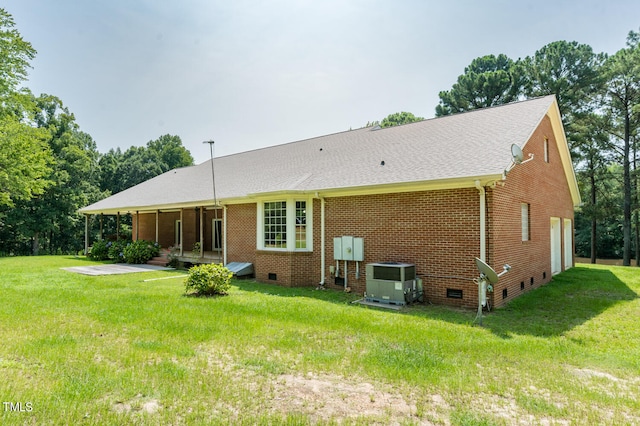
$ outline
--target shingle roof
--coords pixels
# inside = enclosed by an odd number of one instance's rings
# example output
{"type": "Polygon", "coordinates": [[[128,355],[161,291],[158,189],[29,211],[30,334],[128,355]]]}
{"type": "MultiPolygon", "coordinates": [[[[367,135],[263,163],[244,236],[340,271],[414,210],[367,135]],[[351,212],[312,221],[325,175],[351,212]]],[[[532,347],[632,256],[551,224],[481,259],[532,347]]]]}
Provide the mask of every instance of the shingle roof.
{"type": "MultiPolygon", "coordinates": [[[[554,95],[540,98],[382,129],[363,128],[221,157],[214,160],[217,199],[221,201],[280,191],[317,191],[469,178],[500,175],[511,163],[511,144],[523,146],[555,102],[554,95]]],[[[212,204],[213,194],[210,160],[198,165],[170,171],[84,208],[80,212],[91,213],[164,208],[189,203],[212,204]]]]}

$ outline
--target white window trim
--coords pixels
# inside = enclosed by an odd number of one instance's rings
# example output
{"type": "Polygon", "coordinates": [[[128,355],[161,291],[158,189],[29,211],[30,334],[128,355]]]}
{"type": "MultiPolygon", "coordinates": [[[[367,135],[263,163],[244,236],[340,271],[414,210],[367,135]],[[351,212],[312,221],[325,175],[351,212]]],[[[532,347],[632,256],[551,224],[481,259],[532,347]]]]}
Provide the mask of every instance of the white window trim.
{"type": "Polygon", "coordinates": [[[280,252],[313,252],[313,197],[291,196],[282,196],[266,198],[257,201],[257,249],[260,250],[280,252]],[[271,202],[277,202],[282,201],[286,202],[287,237],[286,248],[281,248],[265,247],[264,238],[264,203],[271,202]],[[307,214],[306,219],[306,248],[296,248],[296,201],[305,201],[307,214]]]}

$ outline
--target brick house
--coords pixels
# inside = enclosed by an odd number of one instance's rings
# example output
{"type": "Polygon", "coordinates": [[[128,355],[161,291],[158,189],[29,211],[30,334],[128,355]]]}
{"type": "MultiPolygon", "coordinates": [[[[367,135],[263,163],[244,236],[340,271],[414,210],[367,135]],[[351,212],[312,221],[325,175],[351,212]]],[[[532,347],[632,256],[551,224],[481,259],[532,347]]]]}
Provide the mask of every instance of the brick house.
{"type": "Polygon", "coordinates": [[[81,209],[83,214],[132,214],[134,239],[157,240],[163,247],[174,246],[188,252],[200,241],[200,256],[217,262],[252,262],[257,281],[288,286],[315,286],[322,282],[328,288],[342,289],[346,281],[353,292],[365,292],[364,264],[384,261],[416,264],[416,273],[423,279],[426,298],[432,303],[477,307],[477,287],[471,280],[478,275],[473,258],[480,257],[500,271],[506,262],[513,267],[488,296],[497,307],[526,291],[549,282],[553,275],[574,265],[573,234],[574,209],[581,200],[555,96],[545,97],[389,128],[363,128],[222,157],[194,166],[173,170],[81,209]],[[351,236],[363,239],[363,262],[335,262],[334,258],[334,237],[351,236]],[[514,164],[511,150],[514,144],[523,150],[525,162],[514,164]]]}

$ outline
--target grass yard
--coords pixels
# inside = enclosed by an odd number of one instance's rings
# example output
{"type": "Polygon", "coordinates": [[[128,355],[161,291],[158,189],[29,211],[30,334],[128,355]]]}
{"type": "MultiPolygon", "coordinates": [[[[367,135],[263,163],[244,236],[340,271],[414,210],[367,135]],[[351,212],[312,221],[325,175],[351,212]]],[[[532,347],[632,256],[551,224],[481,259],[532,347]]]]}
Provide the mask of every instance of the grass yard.
{"type": "Polygon", "coordinates": [[[399,313],[351,305],[354,295],[305,288],[293,289],[236,280],[228,296],[213,298],[183,297],[183,279],[143,280],[178,275],[173,271],[95,277],[73,274],[59,268],[95,263],[71,257],[0,258],[0,398],[2,402],[1,425],[160,424],[385,424],[468,425],[537,424],[640,424],[640,268],[580,266],[555,277],[553,282],[484,317],[484,327],[473,326],[475,312],[431,306],[415,306],[399,313]]]}

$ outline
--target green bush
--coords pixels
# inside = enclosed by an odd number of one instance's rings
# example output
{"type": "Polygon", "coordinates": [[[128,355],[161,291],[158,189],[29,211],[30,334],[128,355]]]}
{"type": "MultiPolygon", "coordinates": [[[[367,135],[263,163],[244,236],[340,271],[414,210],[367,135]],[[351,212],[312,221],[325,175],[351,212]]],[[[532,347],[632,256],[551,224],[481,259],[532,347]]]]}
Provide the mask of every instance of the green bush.
{"type": "Polygon", "coordinates": [[[188,276],[185,280],[185,293],[194,293],[200,295],[208,295],[225,294],[229,288],[232,276],[232,272],[221,264],[202,264],[191,267],[188,272],[188,276]]]}
{"type": "Polygon", "coordinates": [[[174,268],[178,268],[180,263],[179,259],[180,249],[177,247],[170,246],[168,249],[169,251],[167,258],[169,262],[168,265],[169,266],[174,268]]]}
{"type": "Polygon", "coordinates": [[[109,259],[108,252],[107,242],[103,240],[99,239],[93,243],[88,255],[90,259],[95,260],[105,260],[109,259]]]}
{"type": "Polygon", "coordinates": [[[159,243],[141,240],[137,240],[127,244],[123,250],[123,254],[125,262],[133,264],[143,264],[155,256],[158,256],[160,248],[159,243]]]}
{"type": "Polygon", "coordinates": [[[107,242],[108,249],[108,253],[109,259],[113,260],[117,262],[125,262],[124,251],[125,247],[130,243],[130,241],[119,240],[119,241],[107,242]]]}

